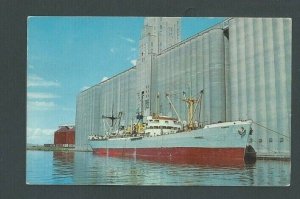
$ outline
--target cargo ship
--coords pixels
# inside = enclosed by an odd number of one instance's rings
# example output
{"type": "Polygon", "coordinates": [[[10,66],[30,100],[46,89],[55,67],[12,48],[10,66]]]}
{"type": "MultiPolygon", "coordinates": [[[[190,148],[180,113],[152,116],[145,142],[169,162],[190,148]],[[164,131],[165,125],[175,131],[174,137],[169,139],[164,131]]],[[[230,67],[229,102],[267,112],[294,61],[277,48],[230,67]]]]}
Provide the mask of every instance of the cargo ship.
{"type": "MultiPolygon", "coordinates": [[[[200,102],[201,98],[196,99],[190,98],[183,99],[188,105],[188,123],[184,125],[180,118],[175,118],[159,115],[158,114],[146,117],[146,122],[140,122],[134,125],[132,124],[129,129],[122,129],[109,134],[99,136],[95,135],[90,135],[88,139],[90,145],[94,153],[102,156],[117,157],[132,157],[140,159],[167,162],[194,164],[239,164],[244,162],[247,157],[255,158],[255,152],[252,147],[247,145],[249,136],[252,132],[252,120],[243,121],[221,122],[213,124],[201,125],[193,120],[194,110],[195,104],[200,102]]],[[[111,119],[112,121],[121,118],[112,116],[110,117],[102,117],[111,119]]],[[[140,114],[137,118],[142,118],[140,114]]]]}

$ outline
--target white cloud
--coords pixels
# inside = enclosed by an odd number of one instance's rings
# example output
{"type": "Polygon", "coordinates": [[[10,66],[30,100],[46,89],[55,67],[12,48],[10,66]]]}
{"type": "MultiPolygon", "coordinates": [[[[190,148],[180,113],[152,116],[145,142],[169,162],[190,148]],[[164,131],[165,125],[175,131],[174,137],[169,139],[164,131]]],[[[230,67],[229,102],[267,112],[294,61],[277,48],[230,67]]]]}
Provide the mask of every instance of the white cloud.
{"type": "Polygon", "coordinates": [[[137,61],[138,60],[134,59],[130,61],[131,64],[135,66],[137,62],[137,61]]]}
{"type": "Polygon", "coordinates": [[[136,50],[136,48],[131,48],[130,50],[133,52],[137,51],[136,50]]]}
{"type": "Polygon", "coordinates": [[[54,95],[50,93],[33,92],[28,92],[27,95],[28,98],[31,99],[45,99],[58,98],[59,96],[54,95]]]}
{"type": "Polygon", "coordinates": [[[43,78],[36,75],[30,75],[29,77],[28,75],[27,83],[27,87],[45,87],[56,86],[60,86],[60,84],[56,81],[50,81],[43,79],[43,78]]]}
{"type": "Polygon", "coordinates": [[[27,143],[34,144],[40,144],[53,143],[54,132],[58,129],[51,129],[33,128],[28,128],[27,126],[27,143]]]}
{"type": "Polygon", "coordinates": [[[27,137],[34,136],[47,136],[55,134],[53,133],[58,129],[47,129],[37,128],[33,128],[27,127],[27,137]]]}
{"type": "Polygon", "coordinates": [[[106,81],[106,80],[110,78],[107,77],[103,77],[101,81],[102,82],[106,81]]]}
{"type": "Polygon", "coordinates": [[[131,43],[135,43],[136,42],[132,39],[128,37],[125,37],[121,36],[122,39],[126,41],[131,43]]]}
{"type": "Polygon", "coordinates": [[[56,106],[56,104],[55,103],[50,101],[51,102],[41,101],[28,101],[27,105],[28,111],[44,111],[53,110],[56,106]]]}
{"type": "Polygon", "coordinates": [[[110,48],[110,52],[113,53],[115,52],[115,49],[114,48],[110,48]]]}

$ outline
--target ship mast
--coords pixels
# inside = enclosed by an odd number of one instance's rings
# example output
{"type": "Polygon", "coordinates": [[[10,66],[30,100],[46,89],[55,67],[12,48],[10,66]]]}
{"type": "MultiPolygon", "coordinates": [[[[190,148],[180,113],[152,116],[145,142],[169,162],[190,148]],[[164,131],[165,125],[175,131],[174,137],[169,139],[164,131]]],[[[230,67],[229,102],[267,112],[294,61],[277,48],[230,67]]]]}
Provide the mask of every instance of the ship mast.
{"type": "Polygon", "coordinates": [[[113,112],[114,108],[113,107],[115,106],[112,106],[112,112],[111,116],[106,116],[102,115],[102,119],[107,119],[111,120],[111,127],[114,127],[115,121],[115,120],[119,119],[119,124],[117,125],[120,125],[120,120],[122,116],[122,112],[119,112],[117,117],[113,115],[115,114],[113,112]]]}
{"type": "MultiPolygon", "coordinates": [[[[200,104],[201,103],[203,94],[204,94],[204,90],[201,90],[198,98],[195,98],[191,96],[190,97],[186,97],[186,93],[184,91],[183,93],[184,99],[180,98],[183,101],[187,103],[188,111],[188,121],[187,126],[188,130],[191,130],[196,128],[196,126],[194,120],[194,116],[197,109],[199,103],[200,104]]],[[[181,119],[172,102],[170,98],[170,95],[172,94],[166,93],[166,96],[169,101],[170,104],[174,111],[177,116],[178,119],[181,123],[181,119]]],[[[200,113],[201,111],[201,104],[200,106],[200,113]]],[[[200,120],[200,115],[199,117],[199,122],[200,120]]]]}
{"type": "Polygon", "coordinates": [[[189,130],[195,129],[196,128],[194,120],[194,116],[197,109],[198,104],[201,102],[202,96],[204,92],[205,91],[201,90],[200,95],[197,99],[192,97],[193,96],[187,97],[186,98],[186,94],[184,91],[183,93],[184,98],[185,99],[181,100],[187,103],[188,111],[188,122],[187,126],[189,130]]]}

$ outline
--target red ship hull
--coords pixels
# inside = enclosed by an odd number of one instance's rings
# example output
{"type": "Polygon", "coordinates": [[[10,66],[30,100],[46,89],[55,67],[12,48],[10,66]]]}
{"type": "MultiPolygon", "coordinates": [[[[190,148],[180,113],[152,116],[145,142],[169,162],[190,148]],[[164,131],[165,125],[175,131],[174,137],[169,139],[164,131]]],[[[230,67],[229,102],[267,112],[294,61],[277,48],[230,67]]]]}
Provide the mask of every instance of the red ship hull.
{"type": "Polygon", "coordinates": [[[94,153],[95,153],[101,156],[118,157],[136,158],[137,159],[158,162],[163,163],[182,164],[186,164],[208,166],[243,166],[244,164],[245,148],[205,148],[183,147],[174,147],[172,148],[138,148],[134,149],[130,148],[118,149],[111,148],[107,149],[103,148],[94,149],[94,153]]]}

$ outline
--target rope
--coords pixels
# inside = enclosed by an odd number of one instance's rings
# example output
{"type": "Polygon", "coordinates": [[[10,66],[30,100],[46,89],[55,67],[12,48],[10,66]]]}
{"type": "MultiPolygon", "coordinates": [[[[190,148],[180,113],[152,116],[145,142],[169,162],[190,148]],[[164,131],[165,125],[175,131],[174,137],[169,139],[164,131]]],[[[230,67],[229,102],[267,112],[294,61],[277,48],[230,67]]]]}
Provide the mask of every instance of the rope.
{"type": "Polygon", "coordinates": [[[266,127],[258,123],[253,121],[253,123],[259,126],[268,130],[272,132],[283,136],[289,139],[290,139],[290,137],[276,131],[266,127]]]}

